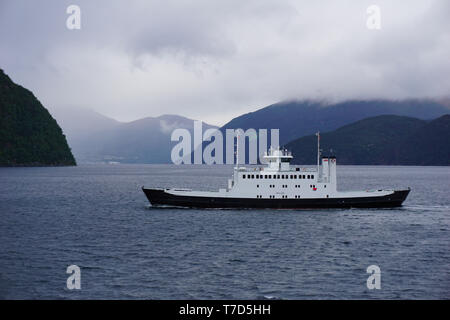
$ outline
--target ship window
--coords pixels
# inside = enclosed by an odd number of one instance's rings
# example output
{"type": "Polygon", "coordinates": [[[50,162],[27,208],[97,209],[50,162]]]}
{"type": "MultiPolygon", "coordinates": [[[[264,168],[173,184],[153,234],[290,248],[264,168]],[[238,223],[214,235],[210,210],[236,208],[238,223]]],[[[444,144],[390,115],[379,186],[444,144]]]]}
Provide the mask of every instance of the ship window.
{"type": "Polygon", "coordinates": [[[254,179],[254,175],[251,175],[251,179],[254,179]]]}
{"type": "Polygon", "coordinates": [[[299,171],[300,168],[296,168],[296,171],[299,171]]]}
{"type": "Polygon", "coordinates": [[[310,175],[307,175],[307,179],[310,179],[310,175]]]}
{"type": "Polygon", "coordinates": [[[329,195],[325,196],[328,198],[329,198],[329,195]]]}
{"type": "Polygon", "coordinates": [[[271,175],[269,175],[268,178],[271,179],[271,175]]]}
{"type": "Polygon", "coordinates": [[[259,185],[257,185],[257,188],[259,188],[259,185]]]}
{"type": "Polygon", "coordinates": [[[324,185],[324,188],[326,188],[326,185],[324,185]]]}
{"type": "Polygon", "coordinates": [[[303,179],[306,179],[306,177],[307,176],[303,175],[303,179]]]}
{"type": "Polygon", "coordinates": [[[314,175],[311,175],[311,179],[314,179],[314,175]]]}
{"type": "Polygon", "coordinates": [[[277,179],[280,179],[280,175],[277,175],[277,179]]]}
{"type": "Polygon", "coordinates": [[[244,180],[246,176],[246,175],[244,173],[243,178],[244,180]]]}
{"type": "Polygon", "coordinates": [[[286,177],[283,175],[280,177],[283,179],[286,177]]]}
{"type": "Polygon", "coordinates": [[[297,179],[297,175],[294,175],[294,179],[297,179]]]}

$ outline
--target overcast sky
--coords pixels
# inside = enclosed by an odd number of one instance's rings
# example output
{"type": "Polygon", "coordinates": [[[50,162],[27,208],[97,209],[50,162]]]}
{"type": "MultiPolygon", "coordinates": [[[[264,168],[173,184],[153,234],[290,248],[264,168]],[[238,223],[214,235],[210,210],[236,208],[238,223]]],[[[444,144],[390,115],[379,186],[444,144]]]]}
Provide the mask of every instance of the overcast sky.
{"type": "Polygon", "coordinates": [[[0,0],[0,66],[16,82],[32,90],[47,108],[90,108],[121,121],[165,114],[177,114],[221,125],[238,115],[285,99],[318,99],[337,100],[357,98],[386,98],[441,97],[450,95],[450,0],[369,1],[361,0],[299,1],[261,0],[139,1],[86,1],[82,0],[58,1],[0,0]],[[66,26],[66,9],[71,3],[81,7],[81,30],[69,30],[66,26]],[[367,6],[377,4],[381,11],[381,30],[367,29],[367,6]]]}

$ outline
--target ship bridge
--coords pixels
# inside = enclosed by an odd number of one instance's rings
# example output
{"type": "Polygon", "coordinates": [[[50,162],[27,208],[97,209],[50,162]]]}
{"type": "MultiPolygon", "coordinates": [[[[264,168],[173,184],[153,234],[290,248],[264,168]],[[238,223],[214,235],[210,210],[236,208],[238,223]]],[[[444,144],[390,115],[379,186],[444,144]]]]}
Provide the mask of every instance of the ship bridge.
{"type": "Polygon", "coordinates": [[[266,152],[263,156],[263,157],[267,162],[267,167],[264,168],[264,171],[290,171],[290,162],[293,158],[293,157],[290,151],[284,150],[270,148],[269,152],[266,152]]]}

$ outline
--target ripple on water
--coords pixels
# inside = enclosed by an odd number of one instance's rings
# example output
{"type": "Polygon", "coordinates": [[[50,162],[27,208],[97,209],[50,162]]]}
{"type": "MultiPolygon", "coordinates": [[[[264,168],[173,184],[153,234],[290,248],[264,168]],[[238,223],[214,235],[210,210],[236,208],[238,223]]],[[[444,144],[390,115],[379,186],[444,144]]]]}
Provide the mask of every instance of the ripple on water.
{"type": "Polygon", "coordinates": [[[396,167],[339,167],[340,189],[364,189],[368,186],[393,187],[411,186],[412,191],[404,207],[387,210],[232,210],[199,210],[183,208],[151,208],[139,185],[170,187],[174,185],[200,189],[208,185],[215,189],[221,188],[230,173],[222,168],[194,168],[190,170],[178,166],[121,165],[116,166],[84,165],[74,168],[22,168],[0,169],[0,210],[2,217],[0,228],[0,298],[91,299],[95,298],[132,299],[391,299],[399,298],[414,299],[450,298],[449,250],[450,208],[447,188],[450,175],[447,168],[431,167],[422,168],[396,167]],[[65,289],[67,265],[78,264],[82,270],[82,291],[75,293],[65,289]],[[382,290],[374,293],[366,289],[367,267],[373,264],[379,265],[382,271],[382,290]]]}

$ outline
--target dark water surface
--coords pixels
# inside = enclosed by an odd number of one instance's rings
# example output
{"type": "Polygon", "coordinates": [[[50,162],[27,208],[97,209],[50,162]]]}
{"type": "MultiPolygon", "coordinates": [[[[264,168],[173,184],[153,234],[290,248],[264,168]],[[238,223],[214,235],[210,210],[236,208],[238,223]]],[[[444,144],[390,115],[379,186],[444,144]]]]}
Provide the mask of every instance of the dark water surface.
{"type": "Polygon", "coordinates": [[[0,168],[0,298],[19,298],[46,299],[50,298],[89,299],[97,298],[138,299],[250,299],[267,298],[290,299],[344,299],[450,298],[450,171],[448,167],[404,167],[338,166],[339,188],[343,190],[400,187],[411,187],[412,191],[403,207],[398,209],[304,210],[206,210],[150,208],[140,186],[179,187],[207,190],[225,187],[232,170],[230,166],[112,165],[83,165],[69,168],[0,168]],[[81,290],[67,290],[66,285],[66,267],[73,264],[81,267],[81,290]],[[366,268],[373,263],[381,268],[381,290],[368,290],[366,268]]]}

